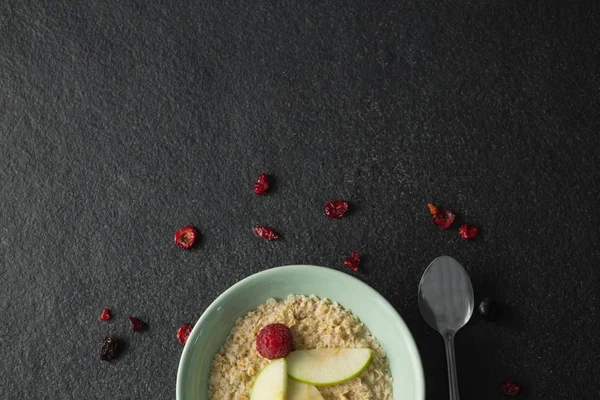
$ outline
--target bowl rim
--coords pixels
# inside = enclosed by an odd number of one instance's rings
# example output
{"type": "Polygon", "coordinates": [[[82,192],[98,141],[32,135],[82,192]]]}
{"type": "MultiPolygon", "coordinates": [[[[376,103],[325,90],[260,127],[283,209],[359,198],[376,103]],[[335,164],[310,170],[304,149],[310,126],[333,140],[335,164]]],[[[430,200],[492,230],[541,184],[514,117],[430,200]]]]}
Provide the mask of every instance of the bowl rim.
{"type": "Polygon", "coordinates": [[[237,288],[257,279],[263,279],[270,275],[278,273],[283,270],[292,270],[299,269],[316,271],[347,279],[352,280],[370,295],[376,297],[379,302],[385,307],[386,311],[397,317],[398,326],[402,332],[404,340],[408,347],[408,352],[413,362],[415,369],[416,386],[417,390],[416,395],[416,399],[425,400],[425,382],[422,362],[419,351],[413,336],[405,322],[398,312],[387,299],[373,288],[359,279],[346,273],[330,268],[314,265],[294,264],[270,268],[254,273],[240,280],[228,288],[216,298],[213,301],[203,312],[199,319],[196,321],[185,345],[178,365],[176,385],[176,400],[182,399],[184,387],[184,373],[185,365],[189,364],[192,351],[191,349],[196,337],[200,334],[202,323],[210,315],[212,310],[219,304],[221,300],[237,289],[237,288]]]}

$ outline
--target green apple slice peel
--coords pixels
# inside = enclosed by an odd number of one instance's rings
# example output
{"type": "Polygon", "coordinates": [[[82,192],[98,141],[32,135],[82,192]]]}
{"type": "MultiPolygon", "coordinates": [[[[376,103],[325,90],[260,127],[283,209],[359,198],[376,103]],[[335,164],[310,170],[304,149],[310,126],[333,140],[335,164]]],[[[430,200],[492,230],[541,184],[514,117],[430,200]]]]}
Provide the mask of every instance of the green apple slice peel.
{"type": "Polygon", "coordinates": [[[345,382],[359,376],[368,366],[372,357],[372,350],[365,348],[320,348],[311,350],[300,350],[292,352],[286,357],[288,374],[292,378],[298,381],[317,386],[322,386],[333,385],[345,382]]]}
{"type": "Polygon", "coordinates": [[[311,385],[289,378],[288,383],[287,400],[324,400],[317,388],[313,385],[311,385]]]}
{"type": "Polygon", "coordinates": [[[257,377],[253,385],[250,398],[252,400],[286,400],[288,380],[286,359],[282,358],[272,361],[263,368],[257,377]]]}

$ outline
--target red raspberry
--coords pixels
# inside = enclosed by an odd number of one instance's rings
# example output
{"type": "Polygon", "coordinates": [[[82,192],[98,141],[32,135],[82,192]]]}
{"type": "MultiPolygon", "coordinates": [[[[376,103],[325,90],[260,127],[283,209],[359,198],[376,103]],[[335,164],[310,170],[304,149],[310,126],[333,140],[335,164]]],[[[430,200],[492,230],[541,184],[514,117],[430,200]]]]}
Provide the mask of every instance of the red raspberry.
{"type": "Polygon", "coordinates": [[[269,188],[269,182],[268,175],[265,173],[261,173],[257,180],[257,181],[254,186],[254,193],[258,195],[261,195],[265,193],[269,188]]]}
{"type": "Polygon", "coordinates": [[[110,319],[111,318],[111,314],[109,309],[105,307],[100,317],[99,316],[99,320],[105,321],[110,319]]]}
{"type": "Polygon", "coordinates": [[[180,229],[175,233],[174,238],[175,243],[180,247],[184,249],[189,249],[193,246],[196,241],[198,234],[197,230],[192,226],[187,226],[180,229]]]}
{"type": "Polygon", "coordinates": [[[340,218],[348,211],[349,207],[349,203],[347,201],[340,200],[336,201],[325,202],[325,214],[330,218],[340,218]]]}
{"type": "Polygon", "coordinates": [[[263,357],[271,360],[285,357],[292,349],[293,336],[291,331],[285,324],[275,323],[266,326],[259,331],[256,341],[256,347],[259,354],[263,357]]]}
{"type": "Polygon", "coordinates": [[[505,382],[501,385],[501,389],[504,395],[511,396],[515,397],[519,395],[522,389],[522,385],[518,382],[513,380],[509,380],[505,382]]]}
{"type": "Polygon", "coordinates": [[[177,332],[177,337],[179,341],[181,344],[185,344],[187,341],[190,334],[192,330],[192,325],[188,323],[184,323],[186,324],[181,325],[177,332]]]}

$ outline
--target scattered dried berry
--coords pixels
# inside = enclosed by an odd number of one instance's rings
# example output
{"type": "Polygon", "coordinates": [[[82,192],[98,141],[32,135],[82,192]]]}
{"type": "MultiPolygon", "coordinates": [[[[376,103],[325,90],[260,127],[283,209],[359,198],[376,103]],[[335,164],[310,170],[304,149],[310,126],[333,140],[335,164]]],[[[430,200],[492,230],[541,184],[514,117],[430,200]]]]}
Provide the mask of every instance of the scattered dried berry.
{"type": "Polygon", "coordinates": [[[271,229],[267,227],[259,226],[253,228],[253,232],[255,236],[262,238],[268,241],[276,239],[278,239],[280,236],[271,229]]]}
{"type": "Polygon", "coordinates": [[[325,202],[325,214],[330,218],[341,218],[347,212],[349,208],[349,203],[346,201],[339,200],[335,201],[325,202]]]}
{"type": "Polygon", "coordinates": [[[267,174],[265,173],[261,173],[257,180],[257,181],[254,186],[254,193],[258,195],[261,195],[265,193],[269,188],[269,179],[267,174]]]}
{"type": "Polygon", "coordinates": [[[456,217],[452,211],[444,209],[438,209],[438,211],[433,217],[433,222],[438,226],[443,229],[447,229],[451,226],[454,221],[456,217]]]}
{"type": "Polygon", "coordinates": [[[522,385],[520,383],[513,380],[508,380],[501,385],[501,389],[503,394],[508,396],[512,396],[514,397],[519,395],[522,389],[522,385]]]}
{"type": "Polygon", "coordinates": [[[110,319],[111,318],[111,314],[109,309],[105,307],[100,317],[99,316],[99,320],[105,321],[110,319]]]}
{"type": "Polygon", "coordinates": [[[130,315],[129,320],[131,323],[132,330],[135,332],[137,332],[144,328],[145,324],[143,321],[134,317],[131,316],[130,315]]]}
{"type": "Polygon", "coordinates": [[[438,214],[440,212],[440,208],[433,204],[428,204],[428,207],[431,214],[434,215],[438,214]]]}
{"type": "Polygon", "coordinates": [[[112,336],[108,336],[103,339],[101,344],[100,355],[100,360],[110,361],[115,357],[117,353],[118,343],[117,339],[112,336]]]}
{"type": "Polygon", "coordinates": [[[484,320],[488,321],[496,321],[498,314],[498,308],[495,301],[488,299],[490,298],[486,298],[479,304],[478,310],[484,320]]]}
{"type": "Polygon", "coordinates": [[[190,334],[192,330],[192,325],[188,323],[184,323],[186,324],[181,325],[177,332],[177,337],[179,341],[181,344],[185,344],[187,341],[190,334]]]}
{"type": "Polygon", "coordinates": [[[356,271],[358,270],[360,262],[360,258],[359,255],[356,250],[352,250],[352,256],[345,259],[344,264],[344,266],[356,271]]]}
{"type": "Polygon", "coordinates": [[[477,236],[479,231],[477,227],[471,225],[465,224],[464,224],[460,227],[458,232],[460,237],[466,240],[472,239],[476,237],[477,236]]]}
{"type": "Polygon", "coordinates": [[[187,226],[180,229],[175,233],[174,238],[176,244],[180,247],[184,249],[189,249],[193,246],[196,241],[198,234],[197,230],[192,226],[187,226]]]}
{"type": "Polygon", "coordinates": [[[256,347],[259,354],[263,357],[271,360],[285,357],[292,350],[293,336],[291,331],[285,324],[275,323],[266,326],[259,331],[256,341],[256,347]]]}

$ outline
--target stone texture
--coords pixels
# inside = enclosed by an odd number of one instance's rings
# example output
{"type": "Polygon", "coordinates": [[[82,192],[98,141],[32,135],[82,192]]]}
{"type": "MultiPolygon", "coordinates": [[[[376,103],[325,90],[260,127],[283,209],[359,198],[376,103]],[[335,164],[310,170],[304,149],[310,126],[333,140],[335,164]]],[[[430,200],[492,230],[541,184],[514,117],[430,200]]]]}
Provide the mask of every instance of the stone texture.
{"type": "Polygon", "coordinates": [[[473,320],[456,338],[462,399],[497,399],[502,380],[515,378],[525,383],[524,399],[597,399],[600,395],[595,370],[600,342],[594,325],[598,320],[599,260],[599,105],[600,14],[597,2],[447,1],[161,1],[6,1],[0,3],[0,343],[0,399],[174,399],[175,381],[181,347],[175,336],[180,323],[196,320],[215,297],[238,280],[263,269],[297,262],[340,268],[354,247],[365,261],[357,276],[382,293],[400,311],[417,339],[426,372],[428,400],[447,399],[446,369],[442,339],[422,322],[416,304],[416,289],[423,270],[439,254],[453,255],[468,269],[479,298],[489,295],[505,304],[505,315],[496,325],[473,320]],[[482,237],[468,243],[430,223],[426,204],[433,201],[457,211],[463,220],[482,227],[482,237]],[[107,364],[98,359],[99,341],[110,332],[124,340],[128,347],[119,359],[107,364]],[[201,246],[187,253],[174,246],[172,233],[190,223],[202,232],[201,246]],[[331,221],[322,214],[324,201],[346,198],[356,206],[348,217],[331,221]],[[274,190],[262,198],[251,193],[256,178],[263,170],[274,176],[274,190]],[[254,224],[272,225],[284,238],[270,244],[251,236],[254,224]],[[128,315],[138,316],[149,324],[145,333],[130,333],[128,315]],[[96,320],[105,306],[114,312],[109,323],[96,320]]]}

